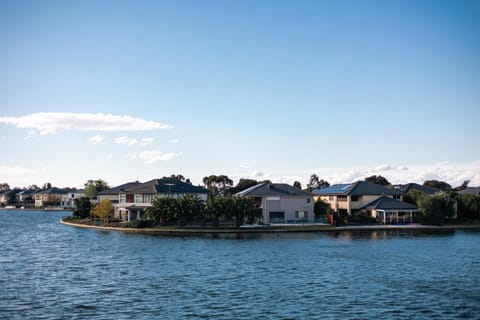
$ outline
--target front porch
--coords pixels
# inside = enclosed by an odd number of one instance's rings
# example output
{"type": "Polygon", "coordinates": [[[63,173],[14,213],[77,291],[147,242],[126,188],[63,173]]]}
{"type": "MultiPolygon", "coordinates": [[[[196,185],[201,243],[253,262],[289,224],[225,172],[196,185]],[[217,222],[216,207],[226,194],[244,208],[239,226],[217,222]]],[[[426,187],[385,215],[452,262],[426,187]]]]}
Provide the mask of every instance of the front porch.
{"type": "Polygon", "coordinates": [[[419,222],[418,210],[411,210],[407,211],[397,210],[377,210],[376,214],[376,218],[379,223],[384,224],[398,224],[415,223],[419,222]]]}

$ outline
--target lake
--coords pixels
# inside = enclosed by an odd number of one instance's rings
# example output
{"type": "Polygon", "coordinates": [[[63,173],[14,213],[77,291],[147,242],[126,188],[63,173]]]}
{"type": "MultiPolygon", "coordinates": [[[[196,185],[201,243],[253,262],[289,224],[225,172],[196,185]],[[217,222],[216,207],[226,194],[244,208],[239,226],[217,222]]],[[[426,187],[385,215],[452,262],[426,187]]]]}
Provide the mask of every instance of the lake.
{"type": "Polygon", "coordinates": [[[172,237],[130,234],[75,228],[59,224],[58,220],[69,212],[17,211],[0,211],[0,319],[270,319],[370,319],[374,318],[421,319],[480,318],[480,231],[435,232],[406,231],[306,233],[204,237],[172,237]]]}

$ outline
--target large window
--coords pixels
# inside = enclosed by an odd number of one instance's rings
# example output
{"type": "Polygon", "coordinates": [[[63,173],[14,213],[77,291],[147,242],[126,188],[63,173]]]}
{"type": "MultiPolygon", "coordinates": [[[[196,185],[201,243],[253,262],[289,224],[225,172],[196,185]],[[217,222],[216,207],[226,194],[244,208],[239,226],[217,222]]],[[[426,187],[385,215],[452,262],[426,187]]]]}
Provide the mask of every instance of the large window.
{"type": "Polygon", "coordinates": [[[270,212],[269,215],[269,222],[272,223],[284,223],[285,221],[285,216],[284,212],[270,212]]]}

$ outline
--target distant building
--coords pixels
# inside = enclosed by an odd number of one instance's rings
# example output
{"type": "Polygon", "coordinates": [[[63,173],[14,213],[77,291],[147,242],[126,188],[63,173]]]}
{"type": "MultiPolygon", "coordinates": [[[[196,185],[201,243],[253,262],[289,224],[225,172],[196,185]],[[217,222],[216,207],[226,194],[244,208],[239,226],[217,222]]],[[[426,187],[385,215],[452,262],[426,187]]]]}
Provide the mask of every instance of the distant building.
{"type": "Polygon", "coordinates": [[[119,202],[119,194],[129,189],[130,188],[141,184],[140,182],[136,181],[134,182],[130,182],[111,188],[97,193],[97,199],[98,203],[106,199],[110,200],[112,204],[118,204],[119,202]]]}
{"type": "Polygon", "coordinates": [[[393,199],[387,196],[381,196],[375,200],[363,206],[361,209],[367,212],[379,222],[384,224],[389,223],[405,223],[418,222],[418,207],[412,204],[393,199]]]}
{"type": "Polygon", "coordinates": [[[432,195],[438,193],[440,190],[436,188],[425,186],[415,183],[410,183],[406,184],[394,185],[394,188],[399,191],[405,194],[411,190],[418,190],[427,194],[432,195]]]}
{"type": "Polygon", "coordinates": [[[458,193],[463,194],[472,194],[478,196],[480,196],[480,187],[467,187],[467,188],[458,192],[458,193]]]}
{"type": "Polygon", "coordinates": [[[246,189],[236,194],[237,196],[254,198],[257,208],[261,210],[264,223],[306,223],[314,221],[314,211],[313,198],[311,193],[300,190],[287,184],[279,183],[262,183],[246,189]]]}

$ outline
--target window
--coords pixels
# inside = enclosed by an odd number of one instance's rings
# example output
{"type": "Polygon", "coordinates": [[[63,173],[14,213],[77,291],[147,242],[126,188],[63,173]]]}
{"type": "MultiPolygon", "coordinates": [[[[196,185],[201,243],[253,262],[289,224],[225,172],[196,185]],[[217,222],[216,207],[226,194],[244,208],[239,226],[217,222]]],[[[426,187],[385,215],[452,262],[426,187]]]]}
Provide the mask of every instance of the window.
{"type": "Polygon", "coordinates": [[[400,200],[400,195],[395,195],[394,194],[393,199],[400,200]]]}
{"type": "Polygon", "coordinates": [[[329,196],[329,201],[334,201],[334,196],[332,195],[329,196]]]}
{"type": "Polygon", "coordinates": [[[120,194],[119,202],[122,203],[126,203],[126,195],[124,194],[120,194]]]}
{"type": "Polygon", "coordinates": [[[310,204],[311,203],[311,199],[309,198],[307,198],[307,204],[310,204]]]}
{"type": "Polygon", "coordinates": [[[295,214],[295,218],[300,219],[304,219],[308,217],[308,212],[304,211],[296,211],[295,214]]]}
{"type": "Polygon", "coordinates": [[[339,196],[337,197],[338,201],[347,201],[347,196],[339,196]]]}
{"type": "Polygon", "coordinates": [[[285,223],[284,212],[269,212],[269,222],[272,223],[285,223]]]}
{"type": "Polygon", "coordinates": [[[351,196],[351,201],[361,201],[362,200],[362,196],[351,196]]]}

